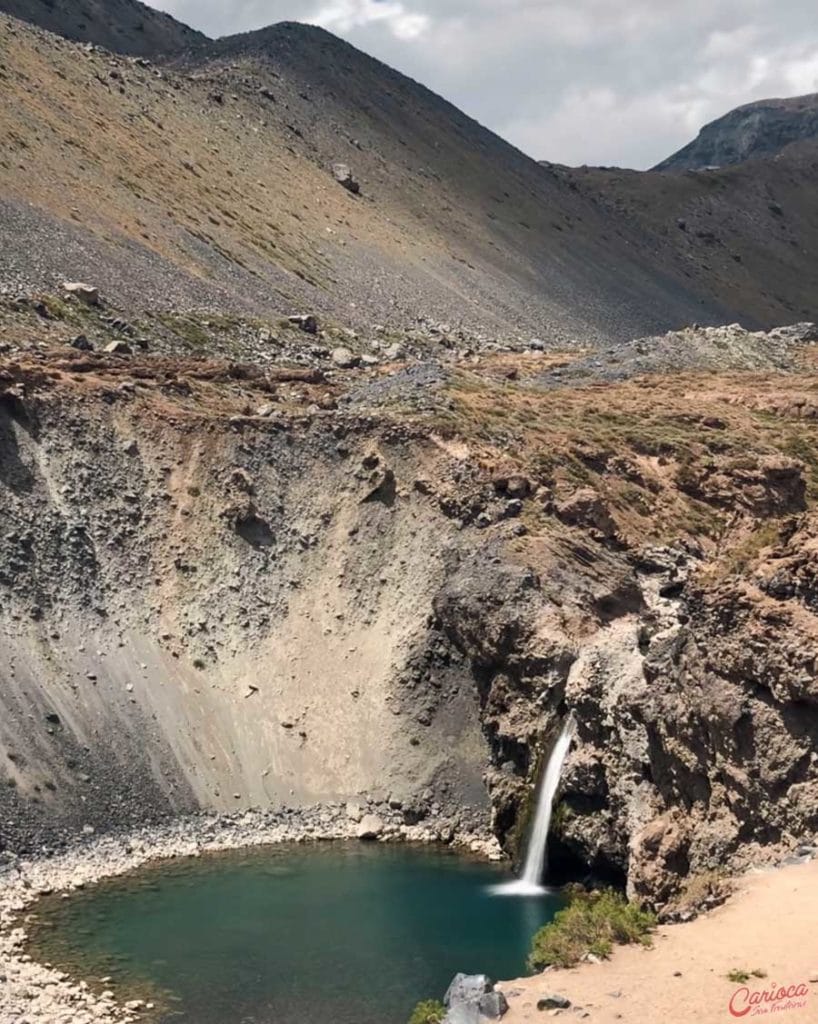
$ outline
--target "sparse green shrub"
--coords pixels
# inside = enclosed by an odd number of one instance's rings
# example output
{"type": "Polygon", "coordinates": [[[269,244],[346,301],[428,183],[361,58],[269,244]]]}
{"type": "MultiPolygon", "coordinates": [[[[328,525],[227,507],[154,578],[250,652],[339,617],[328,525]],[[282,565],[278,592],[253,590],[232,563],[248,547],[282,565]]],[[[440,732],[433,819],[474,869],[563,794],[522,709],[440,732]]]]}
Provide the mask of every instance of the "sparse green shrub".
{"type": "Polygon", "coordinates": [[[612,890],[587,891],[578,887],[572,890],[569,905],[556,913],[553,921],[539,930],[534,937],[528,962],[531,969],[537,971],[552,965],[567,967],[575,964],[588,952],[600,957],[609,957],[614,944],[638,943],[651,945],[650,935],[656,924],[655,916],[637,905],[628,903],[623,896],[612,890]]]}
{"type": "Polygon", "coordinates": [[[441,1024],[446,1014],[446,1009],[442,1003],[436,1000],[428,1000],[418,1003],[409,1019],[408,1024],[441,1024]]]}
{"type": "Polygon", "coordinates": [[[728,972],[727,979],[734,983],[742,984],[747,982],[752,977],[760,979],[767,977],[767,972],[760,968],[756,968],[751,971],[740,969],[734,969],[728,972]]]}

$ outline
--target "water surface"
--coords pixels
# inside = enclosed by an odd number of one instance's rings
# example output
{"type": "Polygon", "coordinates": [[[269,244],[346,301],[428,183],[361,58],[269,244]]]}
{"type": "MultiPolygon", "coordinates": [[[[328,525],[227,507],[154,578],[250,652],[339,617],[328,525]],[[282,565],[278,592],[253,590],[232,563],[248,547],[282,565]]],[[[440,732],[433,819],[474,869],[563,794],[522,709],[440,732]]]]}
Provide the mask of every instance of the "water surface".
{"type": "Polygon", "coordinates": [[[457,857],[448,850],[357,844],[275,847],[165,863],[98,885],[67,900],[50,899],[40,908],[33,942],[38,955],[90,979],[111,976],[114,991],[140,984],[162,1005],[161,1020],[172,1024],[404,1024],[418,999],[440,998],[455,971],[486,972],[499,979],[523,974],[531,936],[560,906],[555,894],[523,899],[494,898],[487,889],[509,877],[498,867],[457,857]]]}

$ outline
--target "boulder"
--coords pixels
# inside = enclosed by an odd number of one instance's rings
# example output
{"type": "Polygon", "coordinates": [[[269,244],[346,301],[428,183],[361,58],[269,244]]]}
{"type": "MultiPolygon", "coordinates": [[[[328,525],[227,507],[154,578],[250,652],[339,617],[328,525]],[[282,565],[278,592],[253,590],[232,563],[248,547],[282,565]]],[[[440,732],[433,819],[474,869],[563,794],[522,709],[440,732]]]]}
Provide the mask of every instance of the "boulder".
{"type": "Polygon", "coordinates": [[[451,1007],[459,1003],[472,1003],[477,1004],[482,996],[492,991],[493,984],[490,978],[484,974],[470,975],[457,973],[449,986],[443,1000],[445,1006],[451,1007]]]}
{"type": "Polygon", "coordinates": [[[567,525],[581,526],[595,530],[602,536],[606,538],[614,536],[616,532],[616,525],[602,497],[591,488],[579,488],[569,498],[557,505],[556,511],[559,519],[567,525]]]}
{"type": "Polygon", "coordinates": [[[352,368],[358,365],[360,361],[358,357],[353,354],[350,350],[344,347],[339,347],[333,351],[331,357],[334,364],[340,368],[345,369],[352,368]]]}
{"type": "Polygon", "coordinates": [[[62,287],[64,292],[77,298],[88,305],[96,306],[100,305],[100,298],[98,289],[81,282],[65,282],[62,287]]]}
{"type": "Polygon", "coordinates": [[[346,163],[341,162],[337,162],[332,165],[332,172],[335,179],[339,184],[353,194],[356,195],[360,193],[360,185],[354,176],[350,168],[346,163]]]}
{"type": "Polygon", "coordinates": [[[482,1024],[481,1016],[479,1008],[476,1003],[458,1003],[450,1008],[443,1019],[443,1024],[482,1024]]]}
{"type": "Polygon", "coordinates": [[[482,1017],[491,1020],[500,1020],[505,1014],[509,1008],[504,992],[497,990],[483,994],[478,1002],[478,1008],[482,1017]]]}
{"type": "Polygon", "coordinates": [[[132,354],[132,348],[128,343],[120,339],[111,342],[104,348],[104,352],[111,354],[130,355],[132,354]]]}
{"type": "Polygon", "coordinates": [[[287,318],[290,323],[306,333],[313,335],[317,335],[318,331],[318,320],[314,315],[310,314],[291,315],[287,318]]]}
{"type": "Polygon", "coordinates": [[[69,346],[80,351],[93,351],[94,347],[93,345],[86,336],[81,334],[72,339],[68,342],[69,346]]]}
{"type": "Polygon", "coordinates": [[[506,492],[509,497],[515,499],[525,499],[531,492],[531,484],[528,478],[519,474],[515,474],[509,477],[506,487],[506,492]]]}
{"type": "MultiPolygon", "coordinates": [[[[444,1005],[448,1008],[443,1024],[481,1024],[486,1019],[499,1019],[498,1015],[491,1017],[491,1012],[498,1011],[505,1002],[504,998],[498,999],[492,998],[500,994],[492,992],[492,981],[485,975],[467,975],[459,972],[452,981],[444,997],[444,1005]],[[488,1012],[482,1011],[484,1006],[488,1012]]],[[[505,1012],[505,1008],[500,1015],[505,1012]]]]}
{"type": "Polygon", "coordinates": [[[357,828],[356,833],[358,839],[371,841],[377,839],[383,834],[384,828],[384,823],[377,815],[367,814],[363,818],[357,828]]]}
{"type": "Polygon", "coordinates": [[[360,823],[364,815],[363,809],[359,803],[351,801],[346,804],[346,816],[352,821],[356,823],[360,823]]]}

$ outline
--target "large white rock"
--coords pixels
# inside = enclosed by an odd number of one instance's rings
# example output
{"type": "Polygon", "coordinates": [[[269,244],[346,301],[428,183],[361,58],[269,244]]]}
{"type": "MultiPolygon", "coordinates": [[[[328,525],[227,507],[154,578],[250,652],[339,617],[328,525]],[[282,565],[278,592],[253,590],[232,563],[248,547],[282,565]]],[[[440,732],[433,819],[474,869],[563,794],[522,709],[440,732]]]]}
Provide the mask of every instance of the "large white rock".
{"type": "Polygon", "coordinates": [[[98,289],[94,287],[81,282],[65,282],[62,287],[64,292],[77,298],[89,305],[99,305],[100,301],[99,293],[98,289]]]}
{"type": "Polygon", "coordinates": [[[373,840],[378,838],[383,834],[384,828],[384,824],[379,816],[372,814],[367,814],[363,818],[358,826],[356,834],[359,839],[366,840],[373,840]]]}

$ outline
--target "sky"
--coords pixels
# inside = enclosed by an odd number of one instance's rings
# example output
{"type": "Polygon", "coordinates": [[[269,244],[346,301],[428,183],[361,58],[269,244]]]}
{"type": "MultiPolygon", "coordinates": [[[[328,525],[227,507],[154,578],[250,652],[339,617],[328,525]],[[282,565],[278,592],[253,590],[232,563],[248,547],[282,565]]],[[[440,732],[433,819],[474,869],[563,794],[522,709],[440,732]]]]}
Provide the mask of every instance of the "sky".
{"type": "Polygon", "coordinates": [[[693,139],[702,125],[738,105],[755,99],[818,92],[818,23],[815,0],[150,0],[152,5],[213,36],[250,30],[286,19],[318,24],[426,85],[535,158],[573,165],[589,164],[647,168],[693,139]]]}

